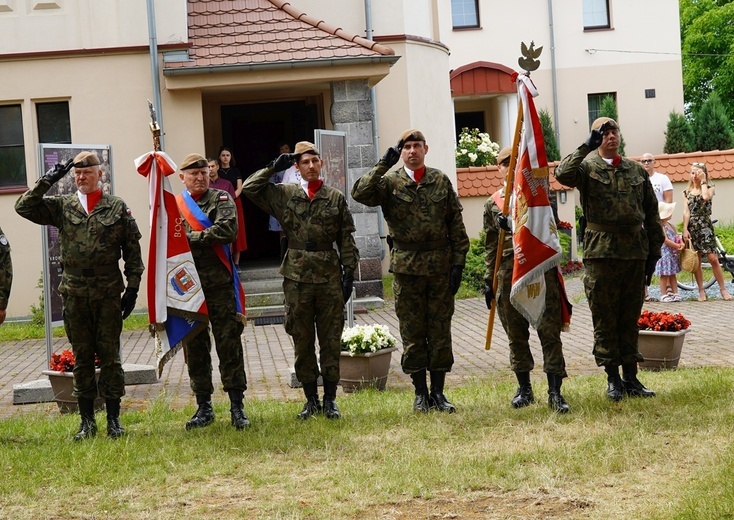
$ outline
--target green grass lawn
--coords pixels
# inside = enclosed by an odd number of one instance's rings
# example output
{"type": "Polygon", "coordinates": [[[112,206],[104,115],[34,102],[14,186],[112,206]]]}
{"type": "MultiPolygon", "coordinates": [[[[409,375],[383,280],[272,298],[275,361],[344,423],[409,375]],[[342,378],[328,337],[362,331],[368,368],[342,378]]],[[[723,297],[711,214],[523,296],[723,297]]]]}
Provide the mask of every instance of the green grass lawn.
{"type": "Polygon", "coordinates": [[[33,412],[0,420],[0,461],[4,474],[0,482],[0,517],[19,519],[52,518],[294,518],[303,519],[472,518],[593,518],[678,519],[731,518],[734,514],[734,451],[732,447],[734,370],[717,368],[641,374],[643,381],[659,393],[655,399],[629,399],[615,404],[604,397],[605,381],[601,375],[571,378],[563,386],[573,413],[563,416],[552,414],[544,402],[545,385],[535,381],[537,404],[516,411],[508,405],[515,386],[508,378],[479,380],[448,392],[460,411],[456,414],[413,414],[411,391],[366,391],[338,396],[344,419],[335,422],[318,417],[302,423],[294,420],[301,403],[260,400],[245,403],[254,427],[240,433],[229,425],[227,405],[221,394],[215,397],[216,424],[204,429],[186,432],[183,427],[194,408],[172,409],[165,396],[137,410],[123,410],[122,421],[129,435],[115,442],[102,433],[94,440],[76,443],[70,439],[78,425],[78,416],[33,412]]]}

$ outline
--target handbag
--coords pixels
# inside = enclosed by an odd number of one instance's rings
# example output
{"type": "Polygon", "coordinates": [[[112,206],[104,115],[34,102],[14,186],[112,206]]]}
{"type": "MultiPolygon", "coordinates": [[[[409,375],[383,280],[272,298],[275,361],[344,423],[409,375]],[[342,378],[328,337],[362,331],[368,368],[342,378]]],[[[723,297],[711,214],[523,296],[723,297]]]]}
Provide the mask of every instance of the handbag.
{"type": "Polygon", "coordinates": [[[694,250],[690,239],[686,242],[686,247],[680,251],[680,265],[682,270],[688,272],[693,273],[698,269],[699,265],[699,258],[698,253],[694,250]]]}

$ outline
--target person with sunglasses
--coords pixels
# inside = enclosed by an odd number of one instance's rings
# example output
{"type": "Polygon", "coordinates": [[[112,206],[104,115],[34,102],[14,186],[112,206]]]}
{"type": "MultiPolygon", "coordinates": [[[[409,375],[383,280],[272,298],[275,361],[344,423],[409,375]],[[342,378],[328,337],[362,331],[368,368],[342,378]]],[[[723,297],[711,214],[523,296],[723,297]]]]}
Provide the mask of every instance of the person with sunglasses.
{"type": "Polygon", "coordinates": [[[642,156],[640,161],[648,174],[657,198],[658,202],[665,202],[669,204],[673,202],[673,187],[671,182],[667,175],[655,171],[656,161],[653,155],[649,153],[642,154],[642,156]]]}

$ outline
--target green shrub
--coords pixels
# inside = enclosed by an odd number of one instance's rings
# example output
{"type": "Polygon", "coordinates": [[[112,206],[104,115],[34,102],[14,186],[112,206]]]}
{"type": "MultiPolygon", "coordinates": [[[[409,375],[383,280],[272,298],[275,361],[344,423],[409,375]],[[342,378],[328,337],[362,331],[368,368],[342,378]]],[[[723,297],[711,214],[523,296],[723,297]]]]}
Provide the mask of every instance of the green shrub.
{"type": "Polygon", "coordinates": [[[566,234],[559,231],[560,244],[562,248],[563,253],[562,257],[564,263],[571,259],[571,236],[566,234]]]}
{"type": "Polygon", "coordinates": [[[665,133],[666,139],[663,152],[667,154],[671,154],[683,152],[689,152],[693,151],[693,131],[690,123],[683,114],[676,113],[675,111],[671,111],[667,125],[667,129],[665,133]]]}
{"type": "Polygon", "coordinates": [[[484,286],[484,277],[486,269],[485,262],[485,243],[486,235],[483,229],[478,238],[474,238],[470,239],[470,248],[467,254],[465,268],[462,277],[462,281],[468,286],[479,292],[484,286]]]}
{"type": "Polygon", "coordinates": [[[725,249],[730,255],[734,255],[734,227],[732,226],[722,227],[716,226],[716,233],[725,249]]]}
{"type": "Polygon", "coordinates": [[[41,293],[38,299],[38,305],[31,304],[30,310],[31,312],[31,324],[39,326],[45,324],[45,303],[43,287],[43,276],[42,273],[37,282],[36,288],[41,288],[41,293]]]}
{"type": "Polygon", "coordinates": [[[704,103],[696,115],[693,123],[694,145],[694,149],[699,151],[722,150],[730,149],[734,144],[734,135],[724,106],[719,96],[716,92],[712,92],[704,103]]]}
{"type": "Polygon", "coordinates": [[[547,161],[558,161],[561,157],[553,126],[552,118],[549,111],[544,108],[539,113],[539,119],[541,124],[542,132],[546,150],[547,161]]]}

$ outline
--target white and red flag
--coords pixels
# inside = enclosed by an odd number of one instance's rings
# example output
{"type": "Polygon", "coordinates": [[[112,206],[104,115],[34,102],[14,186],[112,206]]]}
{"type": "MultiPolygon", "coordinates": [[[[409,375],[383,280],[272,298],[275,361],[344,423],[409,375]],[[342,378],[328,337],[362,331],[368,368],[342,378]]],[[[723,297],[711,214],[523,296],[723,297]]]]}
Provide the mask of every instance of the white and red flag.
{"type": "Polygon", "coordinates": [[[168,177],[177,170],[176,165],[164,151],[154,151],[137,158],[135,164],[138,173],[148,178],[150,212],[150,240],[147,270],[147,286],[149,321],[155,337],[158,374],[161,375],[165,363],[179,351],[186,340],[208,326],[208,313],[200,279],[195,266],[176,201],[168,177]]]}
{"type": "MultiPolygon", "coordinates": [[[[519,73],[516,80],[519,100],[523,109],[523,122],[512,199],[514,263],[510,302],[536,329],[546,307],[546,288],[544,272],[561,264],[562,250],[549,197],[548,165],[540,121],[533,100],[539,94],[529,77],[519,73]]],[[[570,308],[566,306],[567,301],[562,279],[559,273],[564,325],[566,329],[570,321],[570,308]]]]}

